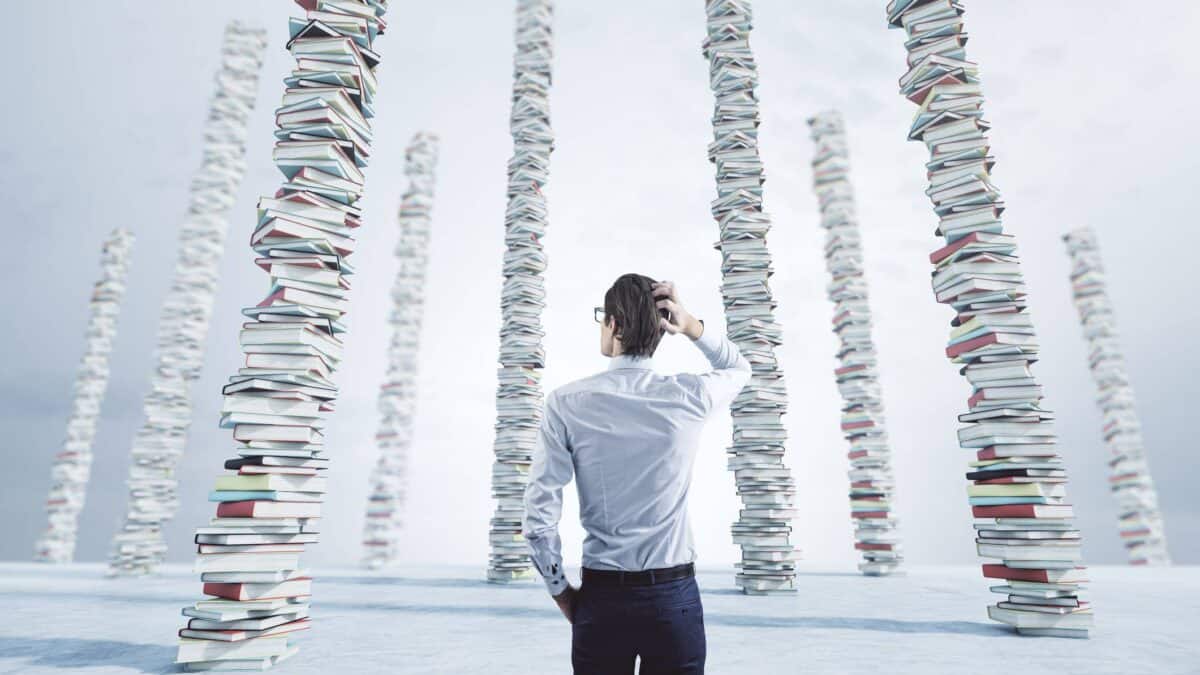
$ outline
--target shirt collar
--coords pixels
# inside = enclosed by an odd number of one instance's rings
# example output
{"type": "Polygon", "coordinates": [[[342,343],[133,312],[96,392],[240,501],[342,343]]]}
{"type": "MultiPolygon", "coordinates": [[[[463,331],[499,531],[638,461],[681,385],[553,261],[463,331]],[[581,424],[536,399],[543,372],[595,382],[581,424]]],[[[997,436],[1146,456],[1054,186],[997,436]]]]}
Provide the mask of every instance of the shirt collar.
{"type": "Polygon", "coordinates": [[[608,366],[608,370],[628,369],[651,370],[655,370],[655,364],[652,356],[641,356],[619,355],[611,358],[608,366]]]}

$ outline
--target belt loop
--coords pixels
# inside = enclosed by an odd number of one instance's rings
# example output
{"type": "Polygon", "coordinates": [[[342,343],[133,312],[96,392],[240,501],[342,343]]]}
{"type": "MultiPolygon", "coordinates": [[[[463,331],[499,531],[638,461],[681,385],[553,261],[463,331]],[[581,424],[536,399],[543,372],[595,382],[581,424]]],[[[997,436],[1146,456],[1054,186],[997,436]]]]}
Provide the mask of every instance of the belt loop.
{"type": "Polygon", "coordinates": [[[625,572],[620,570],[618,580],[619,585],[625,585],[625,572]]]}
{"type": "Polygon", "coordinates": [[[654,570],[650,570],[649,574],[650,580],[650,585],[655,585],[656,583],[654,570]]]}

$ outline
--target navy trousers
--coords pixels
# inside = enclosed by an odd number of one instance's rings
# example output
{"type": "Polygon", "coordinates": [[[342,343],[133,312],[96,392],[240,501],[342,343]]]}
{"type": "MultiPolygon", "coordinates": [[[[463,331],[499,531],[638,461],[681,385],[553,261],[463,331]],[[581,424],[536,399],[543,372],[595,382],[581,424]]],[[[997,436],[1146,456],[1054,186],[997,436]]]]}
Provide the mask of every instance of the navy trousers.
{"type": "Polygon", "coordinates": [[[572,651],[572,663],[575,675],[621,675],[633,673],[635,657],[641,658],[640,675],[703,675],[706,653],[706,646],[701,599],[694,576],[649,586],[616,586],[584,584],[579,591],[574,612],[572,651]]]}

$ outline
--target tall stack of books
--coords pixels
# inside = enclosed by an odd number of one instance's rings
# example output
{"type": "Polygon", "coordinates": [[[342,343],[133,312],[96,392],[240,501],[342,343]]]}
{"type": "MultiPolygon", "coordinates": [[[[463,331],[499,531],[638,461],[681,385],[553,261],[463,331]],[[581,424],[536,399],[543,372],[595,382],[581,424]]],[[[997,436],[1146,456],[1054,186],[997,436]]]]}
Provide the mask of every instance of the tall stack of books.
{"type": "Polygon", "coordinates": [[[86,335],[86,349],[77,371],[71,412],[67,424],[66,438],[52,465],[51,486],[47,500],[48,527],[35,543],[34,559],[41,562],[70,563],[73,559],[77,536],[78,517],[84,504],[92,460],[92,446],[109,377],[109,359],[116,333],[117,319],[124,294],[130,252],[135,236],[126,229],[117,228],[106,239],[102,248],[101,276],[94,286],[90,302],[90,314],[86,335]]]}
{"type": "Polygon", "coordinates": [[[393,331],[388,351],[388,370],[379,395],[378,404],[381,420],[375,437],[381,454],[371,475],[364,536],[364,565],[373,570],[392,564],[397,559],[405,498],[409,449],[412,443],[415,411],[419,345],[424,306],[425,286],[438,139],[433,133],[417,132],[406,151],[406,174],[411,182],[402,198],[399,215],[400,235],[395,251],[400,266],[391,293],[394,304],[390,318],[393,331]]]}
{"type": "Polygon", "coordinates": [[[543,274],[547,261],[541,241],[547,225],[546,199],[541,190],[547,181],[554,138],[550,123],[548,94],[551,84],[551,62],[553,55],[553,4],[548,0],[518,0],[515,35],[514,78],[510,126],[515,151],[508,163],[507,208],[505,218],[505,251],[504,255],[497,402],[492,480],[492,495],[497,503],[489,528],[490,552],[487,580],[500,583],[531,577],[532,571],[527,545],[522,536],[523,498],[542,412],[541,370],[544,366],[541,315],[544,304],[543,274]]]}
{"type": "Polygon", "coordinates": [[[1147,460],[1132,387],[1126,370],[1112,305],[1107,293],[1105,273],[1095,232],[1089,228],[1080,228],[1063,236],[1072,264],[1071,277],[1074,299],[1084,334],[1089,346],[1089,366],[1098,391],[1097,400],[1103,415],[1103,436],[1109,450],[1110,487],[1118,503],[1120,536],[1127,551],[1130,565],[1167,565],[1171,563],[1156,491],[1147,460]]]}
{"type": "Polygon", "coordinates": [[[821,223],[826,231],[824,253],[831,280],[827,288],[829,299],[835,304],[833,328],[840,341],[835,377],[843,400],[841,428],[849,444],[851,517],[855,525],[855,548],[861,552],[860,571],[868,575],[885,575],[894,572],[903,560],[893,508],[894,479],[877,366],[877,357],[872,338],[872,323],[854,195],[849,179],[848,148],[841,113],[829,110],[808,120],[816,150],[813,161],[814,188],[821,211],[821,223]]]}
{"type": "Polygon", "coordinates": [[[205,128],[202,166],[192,180],[189,209],[181,230],[174,280],[163,306],[157,338],[156,364],[151,376],[151,389],[144,401],[144,423],[136,435],[131,452],[128,507],[124,525],[114,537],[108,572],[115,575],[138,575],[152,573],[165,558],[166,546],[161,530],[164,522],[173,517],[178,507],[176,467],[184,451],[192,416],[190,386],[200,374],[229,215],[245,170],[245,145],[248,119],[254,108],[266,39],[265,30],[243,26],[235,21],[226,26],[222,48],[222,63],[205,128]]]}
{"type": "Polygon", "coordinates": [[[892,0],[887,6],[888,26],[905,28],[908,71],[899,79],[901,93],[919,107],[907,137],[925,143],[930,153],[927,194],[940,221],[935,233],[944,237],[945,245],[931,254],[933,290],[937,301],[951,305],[956,311],[946,352],[974,388],[958,434],[960,445],[977,453],[970,464],[968,496],[976,522],[978,554],[1003,561],[983,566],[984,576],[1004,580],[992,590],[1008,597],[987,609],[990,617],[1027,634],[1086,638],[1093,619],[1090,606],[1079,594],[1086,570],[1081,566],[1080,539],[1065,492],[1066,468],[1057,451],[1052,414],[1041,407],[1042,390],[1029,369],[1038,358],[1039,346],[1027,308],[1026,291],[1014,236],[1005,234],[1000,217],[1005,206],[989,175],[994,163],[982,110],[983,99],[977,64],[966,60],[961,3],[956,0],[892,0]]]}
{"type": "Polygon", "coordinates": [[[743,556],[734,582],[748,594],[794,591],[795,563],[798,553],[791,543],[791,522],[796,514],[794,507],[795,483],[784,461],[786,434],[780,417],[786,412],[787,398],[783,375],[773,350],[781,343],[781,327],[775,322],[773,297],[768,280],[773,271],[765,238],[771,222],[762,208],[764,173],[757,146],[758,108],[756,95],[757,67],[749,42],[752,21],[750,0],[707,0],[707,36],[701,48],[710,65],[710,83],[715,99],[713,119],[714,140],[709,147],[709,159],[716,164],[717,199],[710,206],[720,229],[720,240],[715,246],[722,254],[722,291],[728,334],[752,365],[752,379],[731,405],[733,432],[727,467],[733,471],[743,508],[732,528],[733,542],[741,546],[743,556]]]}
{"type": "Polygon", "coordinates": [[[218,502],[215,519],[196,530],[197,562],[205,598],[182,610],[188,621],[181,631],[177,660],[187,670],[264,669],[296,652],[291,636],[307,627],[311,579],[299,562],[305,544],[316,543],[327,480],[321,475],[329,461],[323,431],[338,390],[331,379],[343,358],[342,319],[349,305],[348,258],[355,249],[354,232],[361,222],[360,201],[371,136],[378,56],[374,40],[384,29],[385,0],[298,0],[308,16],[291,19],[288,48],[296,60],[278,110],[274,159],[285,180],[274,196],[260,199],[256,226],[249,239],[260,267],[270,275],[270,288],[262,301],[246,310],[240,341],[247,361],[223,389],[222,426],[233,429],[234,456],[224,463],[229,472],[218,477],[209,500],[218,502]]]}

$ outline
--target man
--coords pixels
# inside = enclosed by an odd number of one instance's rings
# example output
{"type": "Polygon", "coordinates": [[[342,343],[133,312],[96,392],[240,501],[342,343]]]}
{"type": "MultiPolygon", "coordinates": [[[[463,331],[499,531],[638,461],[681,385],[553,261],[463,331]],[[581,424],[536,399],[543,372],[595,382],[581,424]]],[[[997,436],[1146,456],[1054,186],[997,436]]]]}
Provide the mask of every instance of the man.
{"type": "Polygon", "coordinates": [[[629,273],[617,279],[594,314],[601,325],[601,354],[611,358],[607,371],[558,388],[548,395],[525,499],[524,531],[535,563],[557,604],[573,627],[572,662],[576,675],[613,675],[633,672],[635,657],[641,658],[640,674],[703,673],[706,651],[701,601],[694,577],[694,548],[686,509],[690,480],[701,430],[710,412],[725,409],[752,376],[749,363],[726,337],[706,328],[683,307],[672,284],[629,273]],[[584,530],[582,585],[576,591],[564,577],[558,525],[561,515],[562,489],[575,476],[584,530]],[[664,334],[685,334],[709,360],[713,370],[703,374],[657,375],[651,358],[664,334]]]}

